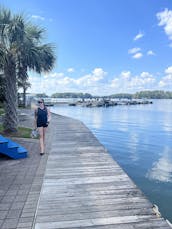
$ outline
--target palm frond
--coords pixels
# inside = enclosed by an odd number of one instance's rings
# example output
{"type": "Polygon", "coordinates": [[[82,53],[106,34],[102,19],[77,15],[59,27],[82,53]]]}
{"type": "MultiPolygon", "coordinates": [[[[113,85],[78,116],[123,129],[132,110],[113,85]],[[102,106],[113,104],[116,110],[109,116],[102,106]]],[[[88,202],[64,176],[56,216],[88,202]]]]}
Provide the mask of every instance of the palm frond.
{"type": "Polygon", "coordinates": [[[52,70],[53,67],[55,62],[54,50],[54,46],[53,48],[52,44],[45,44],[43,45],[38,47],[39,53],[40,53],[40,57],[42,65],[42,71],[48,72],[48,71],[52,70]]]}
{"type": "Polygon", "coordinates": [[[15,44],[19,45],[23,42],[24,38],[25,30],[24,24],[24,20],[22,16],[20,15],[15,15],[13,19],[9,25],[8,27],[9,35],[9,41],[11,44],[15,44]]]}
{"type": "Polygon", "coordinates": [[[10,10],[0,7],[0,26],[5,25],[10,23],[12,15],[10,10]]]}
{"type": "Polygon", "coordinates": [[[11,17],[12,17],[10,10],[5,9],[1,7],[0,10],[0,43],[2,44],[6,44],[6,43],[8,39],[8,34],[7,29],[11,21],[11,17]]]}
{"type": "Polygon", "coordinates": [[[26,34],[28,35],[25,37],[33,42],[40,42],[43,38],[45,31],[45,29],[41,27],[35,25],[29,24],[26,28],[26,34]]]}

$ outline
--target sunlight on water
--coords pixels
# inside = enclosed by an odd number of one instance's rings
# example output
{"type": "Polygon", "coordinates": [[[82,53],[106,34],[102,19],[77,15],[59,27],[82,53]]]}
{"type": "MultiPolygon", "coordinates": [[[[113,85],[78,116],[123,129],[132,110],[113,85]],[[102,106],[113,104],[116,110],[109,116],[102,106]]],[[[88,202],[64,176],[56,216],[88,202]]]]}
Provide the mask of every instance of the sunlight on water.
{"type": "Polygon", "coordinates": [[[108,150],[113,157],[122,167],[127,173],[142,190],[151,201],[159,206],[160,210],[164,217],[172,221],[172,140],[172,100],[155,100],[153,104],[145,105],[123,106],[118,106],[106,108],[87,108],[78,106],[74,107],[60,105],[56,107],[52,107],[51,110],[56,113],[83,121],[85,125],[87,125],[100,141],[108,150]]]}

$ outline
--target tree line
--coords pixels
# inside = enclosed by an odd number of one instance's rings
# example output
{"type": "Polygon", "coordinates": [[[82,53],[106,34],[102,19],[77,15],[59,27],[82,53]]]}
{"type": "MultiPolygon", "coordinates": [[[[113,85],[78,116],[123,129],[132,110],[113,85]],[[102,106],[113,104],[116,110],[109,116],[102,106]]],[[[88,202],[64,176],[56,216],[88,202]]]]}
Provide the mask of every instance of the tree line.
{"type": "Polygon", "coordinates": [[[50,96],[53,98],[92,98],[94,97],[90,94],[88,93],[76,93],[68,92],[66,93],[55,93],[50,96]]]}
{"type": "Polygon", "coordinates": [[[154,91],[142,91],[138,92],[133,95],[135,97],[133,98],[139,99],[143,98],[152,99],[172,99],[172,90],[171,92],[169,91],[156,90],[154,91]]]}
{"type": "MultiPolygon", "coordinates": [[[[133,94],[125,93],[120,93],[114,94],[107,96],[94,96],[88,93],[74,93],[70,92],[62,93],[55,93],[50,96],[50,97],[54,98],[85,98],[83,99],[90,98],[96,98],[100,97],[107,98],[127,99],[145,99],[143,98],[150,99],[172,99],[172,91],[155,90],[153,91],[143,91],[137,92],[133,94]]],[[[44,93],[40,94],[37,94],[38,97],[45,97],[43,98],[49,97],[49,96],[44,93]]]]}

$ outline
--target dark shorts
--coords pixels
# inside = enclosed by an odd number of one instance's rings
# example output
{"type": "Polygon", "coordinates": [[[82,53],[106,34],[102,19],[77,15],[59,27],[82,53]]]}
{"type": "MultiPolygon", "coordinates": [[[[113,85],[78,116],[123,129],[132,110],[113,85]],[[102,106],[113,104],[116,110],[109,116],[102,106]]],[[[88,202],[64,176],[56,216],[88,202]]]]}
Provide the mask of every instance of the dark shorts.
{"type": "Polygon", "coordinates": [[[37,122],[37,127],[45,127],[43,128],[48,127],[48,124],[46,123],[37,122]]]}

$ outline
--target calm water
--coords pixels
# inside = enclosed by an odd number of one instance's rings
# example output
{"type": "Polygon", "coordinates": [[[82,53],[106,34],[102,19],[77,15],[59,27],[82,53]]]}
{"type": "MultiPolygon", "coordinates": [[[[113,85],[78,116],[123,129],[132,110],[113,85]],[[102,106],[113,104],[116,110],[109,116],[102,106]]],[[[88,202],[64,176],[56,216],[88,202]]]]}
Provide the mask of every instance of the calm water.
{"type": "Polygon", "coordinates": [[[155,100],[151,105],[117,106],[106,108],[95,108],[73,107],[60,105],[56,107],[51,108],[51,110],[59,114],[75,118],[81,120],[87,125],[100,141],[109,151],[109,152],[152,202],[158,205],[163,216],[172,222],[172,100],[155,100]]]}

